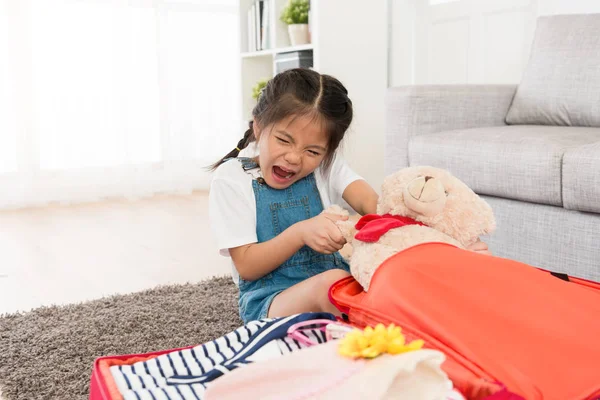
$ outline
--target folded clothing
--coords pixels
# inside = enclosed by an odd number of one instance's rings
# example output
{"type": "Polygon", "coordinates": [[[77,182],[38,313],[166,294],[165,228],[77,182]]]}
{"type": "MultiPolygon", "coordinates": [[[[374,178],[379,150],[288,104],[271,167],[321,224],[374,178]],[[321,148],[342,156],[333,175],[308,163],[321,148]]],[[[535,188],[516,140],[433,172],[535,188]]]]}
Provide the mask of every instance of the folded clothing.
{"type": "MultiPolygon", "coordinates": [[[[116,388],[124,400],[155,399],[202,399],[207,386],[211,382],[237,368],[254,362],[272,360],[307,346],[287,336],[288,328],[300,322],[324,319],[334,321],[336,317],[327,313],[304,313],[288,317],[253,321],[217,339],[201,345],[166,353],[152,358],[127,365],[114,365],[109,368],[116,388]]],[[[327,340],[324,332],[317,329],[303,331],[314,343],[323,343],[327,340]]]]}
{"type": "Polygon", "coordinates": [[[322,344],[264,363],[257,363],[232,372],[213,382],[207,389],[204,400],[234,400],[242,398],[252,398],[264,400],[285,399],[293,400],[308,399],[318,400],[333,399],[359,399],[382,400],[387,399],[438,400],[463,399],[459,392],[453,390],[452,384],[440,367],[445,358],[439,351],[429,350],[420,350],[397,355],[384,354],[372,359],[351,359],[339,355],[337,340],[322,344]]]}

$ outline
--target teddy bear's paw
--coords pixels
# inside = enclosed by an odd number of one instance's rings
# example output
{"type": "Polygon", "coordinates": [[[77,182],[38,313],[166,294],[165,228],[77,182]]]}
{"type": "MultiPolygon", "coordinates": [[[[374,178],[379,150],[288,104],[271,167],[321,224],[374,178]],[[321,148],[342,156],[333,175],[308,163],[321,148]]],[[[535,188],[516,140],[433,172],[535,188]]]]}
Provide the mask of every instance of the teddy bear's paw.
{"type": "Polygon", "coordinates": [[[371,281],[374,271],[369,268],[364,268],[360,269],[355,267],[353,272],[351,271],[354,278],[362,287],[365,292],[368,292],[371,281]]]}
{"type": "Polygon", "coordinates": [[[340,206],[338,205],[331,205],[331,206],[324,210],[323,213],[336,215],[343,216],[349,216],[349,212],[340,206]]]}
{"type": "Polygon", "coordinates": [[[347,242],[339,252],[339,253],[346,262],[350,263],[352,258],[353,248],[351,244],[347,242]]]}
{"type": "Polygon", "coordinates": [[[332,205],[322,212],[325,214],[329,214],[334,215],[341,217],[347,217],[343,220],[339,220],[335,221],[335,223],[341,231],[342,235],[346,240],[346,241],[350,243],[356,231],[354,227],[355,221],[349,216],[349,212],[343,208],[338,205],[332,205]]]}
{"type": "Polygon", "coordinates": [[[367,276],[361,276],[358,280],[359,284],[363,287],[364,292],[368,292],[372,276],[372,274],[368,274],[367,276]]]}
{"type": "Polygon", "coordinates": [[[352,243],[355,235],[357,231],[355,227],[355,221],[349,220],[345,220],[347,221],[336,221],[335,223],[336,225],[339,229],[346,242],[351,243],[352,243]]]}

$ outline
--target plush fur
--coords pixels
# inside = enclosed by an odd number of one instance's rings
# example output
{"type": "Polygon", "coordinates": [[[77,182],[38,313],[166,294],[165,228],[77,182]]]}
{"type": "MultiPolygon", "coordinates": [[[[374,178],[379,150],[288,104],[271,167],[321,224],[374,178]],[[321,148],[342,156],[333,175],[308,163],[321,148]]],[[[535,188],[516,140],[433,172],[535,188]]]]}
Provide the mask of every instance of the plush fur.
{"type": "MultiPolygon", "coordinates": [[[[393,229],[387,232],[376,243],[367,243],[355,239],[356,230],[355,226],[356,220],[341,221],[337,223],[343,235],[352,248],[352,253],[350,259],[351,273],[367,292],[374,272],[386,259],[403,250],[416,245],[428,242],[439,242],[452,244],[460,248],[466,248],[477,241],[480,235],[491,233],[495,228],[495,220],[491,207],[465,184],[445,170],[426,166],[405,168],[387,177],[382,185],[382,194],[378,202],[377,213],[381,215],[387,214],[410,217],[428,226],[411,225],[393,229]]],[[[348,215],[340,206],[333,206],[324,211],[333,214],[348,215]]]]}

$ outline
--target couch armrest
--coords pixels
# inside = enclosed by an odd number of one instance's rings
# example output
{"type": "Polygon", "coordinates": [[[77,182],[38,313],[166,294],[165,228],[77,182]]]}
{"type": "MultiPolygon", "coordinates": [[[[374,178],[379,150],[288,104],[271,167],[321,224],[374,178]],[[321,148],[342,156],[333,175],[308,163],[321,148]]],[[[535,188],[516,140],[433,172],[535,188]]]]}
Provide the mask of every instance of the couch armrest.
{"type": "Polygon", "coordinates": [[[516,91],[517,85],[415,85],[389,88],[386,95],[385,160],[385,168],[386,174],[408,166],[408,144],[410,137],[417,135],[441,132],[449,130],[496,126],[505,125],[505,118],[513,97],[516,91]]]}

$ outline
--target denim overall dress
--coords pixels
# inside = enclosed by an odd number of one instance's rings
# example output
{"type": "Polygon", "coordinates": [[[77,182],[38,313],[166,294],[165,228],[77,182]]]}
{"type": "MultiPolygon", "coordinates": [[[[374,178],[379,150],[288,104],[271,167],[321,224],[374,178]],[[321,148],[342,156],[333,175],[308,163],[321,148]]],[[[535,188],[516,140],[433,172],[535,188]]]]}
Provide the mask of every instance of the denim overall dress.
{"type": "MultiPolygon", "coordinates": [[[[245,323],[267,317],[269,308],[274,297],[284,290],[311,277],[330,269],[342,269],[349,272],[349,266],[339,253],[328,255],[318,253],[305,245],[289,259],[276,269],[255,281],[245,281],[240,276],[239,283],[240,294],[239,301],[239,307],[240,315],[245,323]]],[[[268,186],[261,177],[256,177],[252,182],[256,205],[256,230],[258,243],[265,242],[274,238],[295,223],[317,216],[324,210],[314,175],[313,173],[296,182],[286,189],[275,189],[268,186]]],[[[259,165],[250,158],[238,158],[247,174],[254,169],[255,177],[259,165]]]]}

